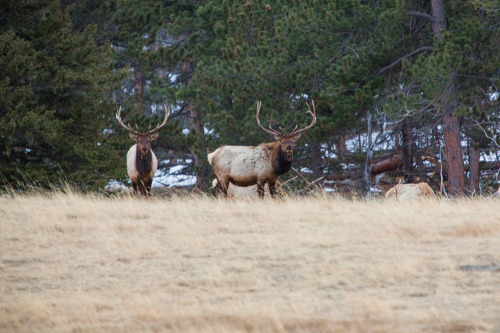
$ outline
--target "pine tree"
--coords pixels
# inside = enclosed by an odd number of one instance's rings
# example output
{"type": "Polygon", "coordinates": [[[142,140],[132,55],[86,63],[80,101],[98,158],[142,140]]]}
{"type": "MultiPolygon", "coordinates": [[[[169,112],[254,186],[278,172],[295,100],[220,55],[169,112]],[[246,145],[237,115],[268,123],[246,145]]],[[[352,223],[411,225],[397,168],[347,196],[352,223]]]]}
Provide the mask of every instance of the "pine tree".
{"type": "Polygon", "coordinates": [[[43,185],[60,183],[61,177],[84,188],[94,188],[105,185],[110,178],[117,178],[124,174],[117,167],[121,158],[116,152],[114,141],[105,131],[109,126],[114,109],[108,99],[109,94],[115,89],[120,78],[113,73],[111,50],[108,46],[97,46],[93,40],[97,30],[91,25],[81,32],[72,32],[68,13],[60,8],[58,0],[36,0],[28,4],[16,1],[4,1],[1,6],[4,19],[0,23],[0,116],[0,172],[10,185],[16,186],[16,180],[23,181],[27,179],[43,185]]]}
{"type": "Polygon", "coordinates": [[[490,104],[489,91],[498,82],[499,44],[498,40],[500,36],[495,26],[495,14],[474,7],[473,3],[432,0],[430,8],[423,7],[420,11],[411,11],[409,15],[421,17],[427,24],[427,29],[433,33],[427,38],[427,43],[432,46],[432,52],[421,55],[412,70],[412,76],[419,82],[423,93],[434,105],[442,123],[446,156],[448,167],[449,193],[454,196],[464,194],[465,188],[465,177],[461,136],[463,124],[468,118],[473,121],[479,116],[485,117],[486,110],[495,110],[491,107],[477,107],[481,105],[490,104]]]}

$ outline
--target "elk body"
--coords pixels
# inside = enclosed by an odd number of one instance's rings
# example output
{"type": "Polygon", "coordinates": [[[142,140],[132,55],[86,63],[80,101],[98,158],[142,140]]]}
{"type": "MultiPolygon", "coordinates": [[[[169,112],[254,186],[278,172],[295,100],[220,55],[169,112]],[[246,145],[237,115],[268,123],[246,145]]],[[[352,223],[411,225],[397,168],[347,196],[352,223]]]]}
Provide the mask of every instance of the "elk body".
{"type": "Polygon", "coordinates": [[[409,183],[411,184],[399,184],[390,189],[386,194],[386,198],[395,198],[398,200],[402,201],[427,198],[434,198],[434,193],[431,187],[425,182],[422,182],[417,184],[409,183]]]}
{"type": "Polygon", "coordinates": [[[256,185],[259,197],[264,198],[264,184],[268,184],[270,193],[273,198],[276,194],[276,183],[279,176],[284,174],[290,170],[293,159],[293,153],[296,141],[300,138],[301,134],[312,127],[316,121],[316,113],[313,101],[313,112],[308,105],[309,112],[313,118],[311,124],[297,131],[297,127],[289,134],[284,134],[281,129],[279,131],[265,128],[261,125],[259,118],[261,103],[257,102],[256,120],[259,127],[267,133],[273,135],[276,141],[269,143],[263,143],[257,146],[223,146],[208,155],[208,160],[213,169],[217,179],[217,189],[221,191],[227,196],[229,185],[230,183],[238,186],[245,187],[256,185]]]}
{"type": "MultiPolygon", "coordinates": [[[[257,198],[258,196],[257,186],[255,185],[244,187],[239,186],[229,183],[227,193],[227,197],[232,198],[257,198]]],[[[276,193],[280,196],[285,196],[286,192],[283,186],[288,182],[298,177],[293,178],[288,180],[283,183],[279,181],[276,182],[276,193]]],[[[215,189],[218,182],[216,178],[212,182],[212,188],[215,189]]],[[[268,195],[270,194],[269,189],[269,185],[264,187],[264,192],[268,195]]]]}
{"type": "Polygon", "coordinates": [[[165,105],[165,117],[163,123],[158,125],[152,131],[149,127],[147,132],[141,133],[136,125],[136,130],[132,129],[129,125],[125,125],[121,119],[121,106],[116,115],[116,117],[120,124],[129,132],[129,136],[136,142],[129,150],[127,154],[127,173],[131,180],[134,191],[137,195],[138,190],[142,196],[149,196],[153,179],[154,176],[157,170],[158,161],[151,147],[151,142],[159,137],[158,131],[166,124],[170,111],[165,105]]]}

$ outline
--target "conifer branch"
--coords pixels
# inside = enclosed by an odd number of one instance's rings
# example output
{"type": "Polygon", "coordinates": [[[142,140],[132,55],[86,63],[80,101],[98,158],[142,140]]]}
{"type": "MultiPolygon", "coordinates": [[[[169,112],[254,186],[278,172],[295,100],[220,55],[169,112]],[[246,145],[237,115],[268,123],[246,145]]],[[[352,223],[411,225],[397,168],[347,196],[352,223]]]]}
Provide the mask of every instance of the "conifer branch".
{"type": "Polygon", "coordinates": [[[434,47],[432,46],[423,46],[399,58],[387,66],[381,69],[376,73],[379,74],[395,66],[401,62],[405,59],[410,57],[416,54],[426,51],[430,51],[434,50],[434,47]]]}

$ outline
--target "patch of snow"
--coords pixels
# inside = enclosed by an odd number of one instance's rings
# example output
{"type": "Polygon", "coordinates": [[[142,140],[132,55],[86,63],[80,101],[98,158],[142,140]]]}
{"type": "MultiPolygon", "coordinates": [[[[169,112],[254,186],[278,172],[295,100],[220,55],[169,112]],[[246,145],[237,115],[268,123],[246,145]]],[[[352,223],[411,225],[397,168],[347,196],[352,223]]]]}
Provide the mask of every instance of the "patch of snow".
{"type": "Polygon", "coordinates": [[[152,187],[162,187],[167,186],[170,188],[174,187],[191,186],[196,184],[196,176],[192,175],[176,174],[181,171],[187,167],[186,165],[177,165],[172,167],[167,170],[163,169],[164,170],[158,170],[153,180],[152,187]]]}
{"type": "Polygon", "coordinates": [[[427,160],[423,160],[422,163],[425,167],[433,167],[434,165],[430,162],[427,160]]]}
{"type": "Polygon", "coordinates": [[[177,79],[180,76],[177,74],[171,74],[170,76],[169,74],[169,79],[171,83],[175,83],[177,79]]]}
{"type": "Polygon", "coordinates": [[[124,190],[128,189],[128,187],[124,185],[124,184],[120,182],[115,180],[111,180],[105,187],[105,189],[110,190],[124,190]]]}
{"type": "MultiPolygon", "coordinates": [[[[167,169],[162,169],[158,170],[153,179],[152,187],[163,187],[167,186],[170,188],[175,187],[192,186],[196,184],[196,176],[192,175],[176,174],[188,166],[186,165],[177,165],[167,169]]],[[[111,180],[105,187],[105,189],[120,190],[124,190],[129,188],[122,183],[115,180],[111,180]]],[[[129,180],[126,182],[130,185],[131,181],[129,180]]]]}
{"type": "Polygon", "coordinates": [[[312,173],[312,170],[308,168],[303,167],[299,170],[303,173],[312,173]]]}
{"type": "Polygon", "coordinates": [[[352,163],[347,164],[343,163],[340,163],[340,167],[344,170],[352,169],[355,168],[359,167],[359,165],[352,163]]]}
{"type": "Polygon", "coordinates": [[[480,156],[480,161],[483,162],[494,162],[498,161],[498,157],[495,152],[491,152],[487,154],[486,153],[482,153],[480,156]]]}

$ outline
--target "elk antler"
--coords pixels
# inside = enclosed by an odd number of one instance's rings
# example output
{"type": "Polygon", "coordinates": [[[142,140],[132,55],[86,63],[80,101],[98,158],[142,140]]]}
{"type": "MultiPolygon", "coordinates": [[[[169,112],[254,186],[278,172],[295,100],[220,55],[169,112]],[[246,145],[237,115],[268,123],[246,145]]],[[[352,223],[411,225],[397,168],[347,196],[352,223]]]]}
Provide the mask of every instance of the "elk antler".
{"type": "Polygon", "coordinates": [[[158,124],[153,130],[149,130],[149,127],[147,134],[149,135],[154,134],[154,133],[159,131],[162,127],[164,127],[167,122],[167,120],[170,114],[170,108],[167,108],[165,104],[164,103],[165,116],[164,120],[162,124],[158,124]]]}
{"type": "Polygon", "coordinates": [[[311,111],[311,109],[308,103],[306,102],[307,105],[309,110],[305,113],[310,113],[313,117],[312,121],[310,125],[302,129],[300,129],[296,131],[297,125],[290,135],[297,135],[304,132],[312,127],[313,127],[316,122],[316,112],[315,108],[314,101],[312,101],[313,111],[311,111]]]}
{"type": "MultiPolygon", "coordinates": [[[[121,118],[121,105],[118,111],[117,110],[116,118],[119,122],[126,130],[135,135],[137,135],[140,133],[138,129],[137,130],[137,131],[131,128],[129,124],[127,125],[124,124],[121,118]]],[[[136,127],[137,129],[137,124],[136,127]]]]}
{"type": "MultiPolygon", "coordinates": [[[[132,129],[129,124],[125,125],[122,120],[121,117],[121,105],[116,115],[116,118],[119,122],[126,130],[135,135],[141,134],[140,133],[140,131],[136,123],[136,126],[135,124],[136,130],[132,129]]],[[[148,128],[148,130],[146,134],[150,135],[153,134],[161,129],[165,125],[170,114],[170,108],[167,108],[165,104],[164,103],[165,112],[165,116],[164,120],[162,124],[158,124],[153,130],[150,130],[151,126],[151,124],[148,128]]]]}
{"type": "Polygon", "coordinates": [[[261,106],[261,101],[258,101],[257,103],[257,107],[256,118],[258,126],[264,131],[269,134],[276,136],[283,136],[283,132],[278,131],[274,130],[270,127],[270,129],[269,130],[263,127],[260,122],[259,117],[260,110],[261,106]]]}

